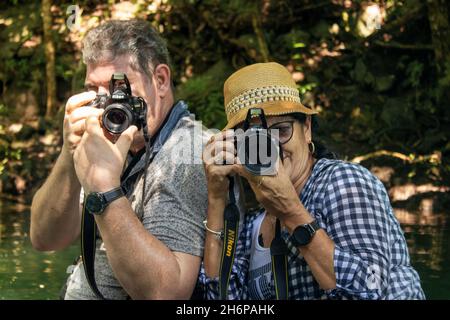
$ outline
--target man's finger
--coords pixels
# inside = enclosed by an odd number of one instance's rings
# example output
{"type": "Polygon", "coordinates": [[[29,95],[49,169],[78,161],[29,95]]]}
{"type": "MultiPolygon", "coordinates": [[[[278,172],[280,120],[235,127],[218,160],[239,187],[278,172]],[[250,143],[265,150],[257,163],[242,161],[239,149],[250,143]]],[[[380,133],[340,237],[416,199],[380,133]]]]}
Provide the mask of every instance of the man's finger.
{"type": "Polygon", "coordinates": [[[96,96],[96,92],[94,91],[87,91],[89,92],[84,92],[73,96],[68,99],[66,106],[66,112],[70,114],[73,110],[86,104],[93,100],[96,96]]]}
{"type": "Polygon", "coordinates": [[[81,135],[86,131],[86,120],[82,119],[84,120],[79,120],[71,125],[71,131],[76,134],[81,135]]]}
{"type": "Polygon", "coordinates": [[[85,120],[86,124],[86,130],[89,134],[94,135],[103,135],[103,131],[102,131],[98,117],[92,116],[90,116],[85,120]]]}
{"type": "Polygon", "coordinates": [[[74,123],[79,120],[84,119],[90,116],[94,116],[98,117],[102,114],[104,110],[102,109],[95,108],[91,107],[81,107],[76,109],[69,115],[69,119],[71,123],[74,123]]]}
{"type": "Polygon", "coordinates": [[[133,143],[134,136],[137,131],[137,127],[133,125],[134,126],[131,126],[123,132],[115,143],[122,155],[126,155],[130,148],[132,141],[133,143]]]}

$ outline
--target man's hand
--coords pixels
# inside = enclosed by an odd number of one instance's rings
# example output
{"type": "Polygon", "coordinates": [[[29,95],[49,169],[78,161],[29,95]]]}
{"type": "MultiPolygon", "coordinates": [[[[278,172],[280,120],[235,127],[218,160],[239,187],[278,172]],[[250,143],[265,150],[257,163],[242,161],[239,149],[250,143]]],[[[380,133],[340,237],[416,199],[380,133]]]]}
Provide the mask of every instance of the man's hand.
{"type": "Polygon", "coordinates": [[[73,155],[75,149],[80,142],[82,136],[85,131],[86,118],[90,116],[100,117],[104,110],[92,107],[86,107],[84,106],[94,99],[96,95],[95,91],[90,91],[75,95],[69,98],[66,104],[63,131],[63,140],[64,138],[63,150],[73,155]]]}
{"type": "Polygon", "coordinates": [[[74,152],[74,158],[75,170],[78,178],[86,193],[93,192],[105,192],[117,187],[120,185],[120,176],[134,135],[137,130],[137,126],[131,126],[120,135],[115,144],[110,141],[105,135],[100,125],[98,117],[90,116],[85,121],[85,126],[86,130],[74,152]]]}

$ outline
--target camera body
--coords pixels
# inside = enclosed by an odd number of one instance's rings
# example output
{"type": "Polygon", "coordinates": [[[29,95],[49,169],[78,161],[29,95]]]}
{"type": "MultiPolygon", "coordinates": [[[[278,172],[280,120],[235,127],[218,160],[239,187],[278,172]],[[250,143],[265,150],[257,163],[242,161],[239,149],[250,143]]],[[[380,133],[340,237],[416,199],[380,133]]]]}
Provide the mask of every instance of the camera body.
{"type": "Polygon", "coordinates": [[[102,117],[102,127],[112,134],[120,134],[132,125],[135,125],[139,130],[146,126],[147,106],[143,98],[132,96],[131,87],[127,77],[124,73],[114,73],[111,78],[109,86],[110,95],[104,94],[98,94],[97,97],[87,106],[90,106],[104,109],[102,117]]]}
{"type": "Polygon", "coordinates": [[[259,108],[251,108],[248,112],[244,123],[243,130],[237,128],[234,141],[237,154],[237,156],[248,172],[252,173],[254,175],[276,175],[276,167],[279,156],[281,159],[281,149],[279,143],[278,137],[273,135],[268,129],[266,120],[263,109],[259,108]],[[258,116],[260,123],[252,123],[251,119],[258,116]]]}

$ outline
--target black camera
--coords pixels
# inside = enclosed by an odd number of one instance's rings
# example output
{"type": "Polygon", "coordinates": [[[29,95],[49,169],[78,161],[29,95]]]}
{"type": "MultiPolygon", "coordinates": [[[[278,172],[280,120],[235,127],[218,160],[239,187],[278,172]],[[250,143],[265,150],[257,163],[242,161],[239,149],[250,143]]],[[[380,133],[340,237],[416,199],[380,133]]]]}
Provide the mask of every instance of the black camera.
{"type": "Polygon", "coordinates": [[[146,120],[147,106],[143,98],[132,96],[131,87],[128,79],[124,73],[114,73],[109,83],[109,89],[110,95],[104,94],[98,94],[97,96],[88,106],[103,108],[104,112],[102,116],[102,127],[112,134],[120,134],[132,125],[135,125],[139,130],[146,126],[146,120]]]}
{"type": "Polygon", "coordinates": [[[276,175],[276,166],[278,158],[281,157],[281,150],[278,137],[273,135],[268,129],[266,120],[263,109],[259,108],[250,108],[244,122],[243,130],[237,128],[234,142],[237,153],[237,156],[246,169],[246,170],[255,175],[276,175]],[[251,119],[258,116],[260,123],[252,123],[251,119]]]}

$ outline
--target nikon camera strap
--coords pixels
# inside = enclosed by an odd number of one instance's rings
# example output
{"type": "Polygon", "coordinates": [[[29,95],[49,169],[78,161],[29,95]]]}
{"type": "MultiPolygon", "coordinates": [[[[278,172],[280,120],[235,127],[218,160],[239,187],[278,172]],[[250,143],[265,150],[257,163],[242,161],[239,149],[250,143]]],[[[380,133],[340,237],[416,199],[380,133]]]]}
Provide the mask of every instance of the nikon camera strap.
{"type": "MultiPolygon", "coordinates": [[[[234,192],[235,177],[229,177],[229,202],[224,211],[224,235],[221,259],[219,279],[219,289],[220,299],[227,300],[227,296],[230,278],[238,239],[239,223],[240,215],[234,192]]],[[[275,236],[271,244],[270,248],[272,264],[272,271],[274,279],[276,299],[280,300],[284,300],[288,299],[288,282],[287,257],[288,249],[286,244],[281,235],[281,225],[278,218],[276,224],[275,236]]]]}
{"type": "Polygon", "coordinates": [[[225,208],[224,213],[224,235],[220,268],[219,288],[220,298],[223,300],[227,300],[227,295],[230,277],[235,254],[236,246],[238,239],[240,213],[235,198],[234,191],[235,177],[229,177],[229,202],[225,208]]]}

